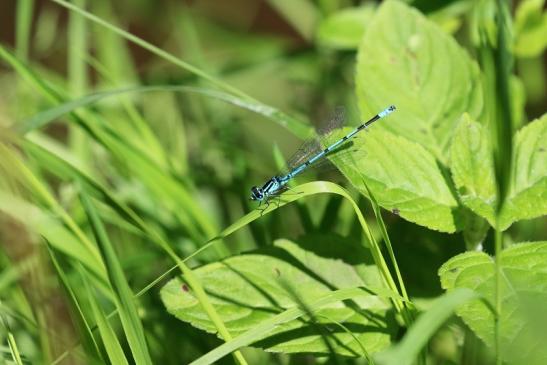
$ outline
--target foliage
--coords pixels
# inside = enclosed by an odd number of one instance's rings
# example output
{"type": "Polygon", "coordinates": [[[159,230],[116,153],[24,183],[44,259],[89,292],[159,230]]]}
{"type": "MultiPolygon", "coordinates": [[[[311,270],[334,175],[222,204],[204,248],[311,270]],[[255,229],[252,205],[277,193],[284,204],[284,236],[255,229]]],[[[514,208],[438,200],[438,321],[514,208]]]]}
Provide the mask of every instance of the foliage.
{"type": "MultiPolygon", "coordinates": [[[[1,18],[0,63],[0,151],[0,305],[2,360],[13,363],[209,364],[213,363],[486,364],[544,364],[547,360],[544,344],[547,258],[547,176],[544,54],[547,24],[543,0],[522,0],[512,9],[502,0],[433,2],[428,0],[370,2],[285,0],[222,2],[181,2],[53,0],[38,7],[32,0],[19,0],[7,7],[15,16],[15,45],[4,36],[10,23],[1,18]],[[329,158],[349,188],[321,180],[335,177],[312,170],[313,183],[299,176],[288,191],[259,209],[248,200],[249,188],[283,168],[286,153],[323,128],[316,121],[340,104],[347,106],[350,124],[357,125],[394,103],[398,110],[361,133],[329,158]]],[[[319,137],[325,146],[347,133],[349,127],[319,137]]]]}

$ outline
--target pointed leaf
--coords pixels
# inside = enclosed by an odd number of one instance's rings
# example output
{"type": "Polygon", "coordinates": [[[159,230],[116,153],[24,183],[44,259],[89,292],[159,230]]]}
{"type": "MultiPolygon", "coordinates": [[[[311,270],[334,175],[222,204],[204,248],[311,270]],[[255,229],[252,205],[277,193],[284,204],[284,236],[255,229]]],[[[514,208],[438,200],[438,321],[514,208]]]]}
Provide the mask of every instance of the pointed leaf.
{"type": "Polygon", "coordinates": [[[471,120],[467,114],[464,114],[461,121],[456,129],[451,148],[451,169],[454,182],[459,194],[461,201],[476,214],[488,220],[491,226],[495,227],[495,218],[497,202],[497,194],[494,169],[493,154],[487,130],[480,124],[471,120]]]}
{"type": "Polygon", "coordinates": [[[500,220],[500,229],[506,229],[515,221],[539,217],[547,214],[547,113],[540,118],[532,122],[519,131],[514,139],[513,158],[513,169],[507,199],[502,210],[500,220]]]}
{"type": "Polygon", "coordinates": [[[393,116],[389,123],[384,123],[383,127],[394,133],[419,143],[445,164],[448,162],[448,151],[454,127],[463,113],[468,112],[472,118],[477,118],[482,110],[482,94],[478,67],[452,37],[444,32],[441,28],[417,11],[400,1],[386,1],[380,7],[368,27],[358,52],[357,75],[357,94],[363,115],[371,115],[388,104],[395,104],[399,110],[393,116]]]}

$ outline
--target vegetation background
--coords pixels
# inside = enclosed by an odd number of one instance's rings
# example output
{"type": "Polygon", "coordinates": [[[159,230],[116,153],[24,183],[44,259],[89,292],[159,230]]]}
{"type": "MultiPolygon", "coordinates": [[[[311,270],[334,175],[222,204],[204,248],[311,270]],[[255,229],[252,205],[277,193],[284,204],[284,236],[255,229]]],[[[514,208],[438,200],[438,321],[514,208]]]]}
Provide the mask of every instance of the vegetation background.
{"type": "Polygon", "coordinates": [[[337,0],[198,1],[10,0],[0,2],[0,362],[13,364],[209,364],[546,364],[547,280],[547,164],[546,70],[547,20],[544,0],[361,1],[337,0]],[[248,200],[250,187],[264,182],[283,167],[290,154],[341,105],[346,107],[346,126],[358,125],[392,103],[399,109],[351,144],[351,152],[333,157],[331,162],[343,173],[312,171],[264,212],[248,200]]]}

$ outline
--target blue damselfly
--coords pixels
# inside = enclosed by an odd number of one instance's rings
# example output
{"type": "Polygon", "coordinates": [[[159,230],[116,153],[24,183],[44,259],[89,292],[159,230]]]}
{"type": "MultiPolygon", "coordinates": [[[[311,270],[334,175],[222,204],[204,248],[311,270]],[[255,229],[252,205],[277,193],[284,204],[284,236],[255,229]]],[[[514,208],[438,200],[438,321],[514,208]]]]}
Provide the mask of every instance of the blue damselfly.
{"type": "Polygon", "coordinates": [[[319,151],[315,151],[311,154],[302,158],[296,159],[300,162],[294,165],[289,164],[289,169],[287,173],[274,176],[270,179],[261,187],[254,186],[251,190],[251,195],[250,199],[259,202],[259,206],[263,203],[269,204],[269,199],[280,194],[287,189],[287,185],[294,177],[308,169],[312,165],[332,154],[338,151],[350,140],[361,131],[366,129],[374,122],[388,115],[396,109],[395,106],[392,105],[357,127],[349,133],[324,149],[319,151]]]}

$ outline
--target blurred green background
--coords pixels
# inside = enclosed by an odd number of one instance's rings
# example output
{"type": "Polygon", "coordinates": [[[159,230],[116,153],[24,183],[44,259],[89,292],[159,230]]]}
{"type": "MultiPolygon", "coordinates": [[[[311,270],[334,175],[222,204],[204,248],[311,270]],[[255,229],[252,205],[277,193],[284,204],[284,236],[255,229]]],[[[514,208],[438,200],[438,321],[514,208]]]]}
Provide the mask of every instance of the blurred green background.
{"type": "MultiPolygon", "coordinates": [[[[301,142],[300,136],[269,118],[199,94],[165,91],[128,94],[102,101],[80,118],[90,118],[112,128],[122,144],[80,122],[53,123],[31,137],[32,142],[72,162],[131,208],[163,237],[181,258],[189,255],[255,206],[248,201],[249,189],[271,177],[301,142]]],[[[317,127],[340,105],[347,108],[347,125],[357,125],[361,118],[355,93],[356,53],[364,32],[377,7],[377,1],[312,0],[226,1],[77,0],[73,3],[178,57],[256,100],[280,110],[301,123],[317,127]]],[[[181,85],[211,88],[210,82],[72,13],[50,1],[0,1],[0,44],[30,68],[48,87],[36,87],[36,78],[23,77],[5,62],[0,62],[0,126],[9,127],[65,100],[71,100],[96,91],[140,85],[181,85]]],[[[60,287],[48,250],[22,225],[2,215],[0,294],[2,308],[26,363],[93,363],[81,350],[66,353],[82,334],[72,304],[60,287]]],[[[230,255],[269,245],[277,238],[305,240],[314,235],[333,232],[357,242],[365,240],[352,211],[339,197],[323,196],[299,203],[254,222],[189,262],[196,267],[230,255]]],[[[383,214],[410,295],[426,302],[442,293],[436,272],[447,259],[466,250],[464,235],[435,232],[406,221],[389,211],[383,214]]],[[[545,18],[543,2],[536,2],[524,9],[519,1],[513,1],[515,71],[518,94],[525,102],[523,122],[540,117],[547,108],[546,87],[545,28],[537,27],[545,18]]],[[[154,364],[186,364],[220,344],[220,340],[168,315],[158,294],[165,278],[141,297],[139,308],[154,364]]],[[[170,257],[104,203],[98,207],[133,292],[140,290],[173,266],[170,257]]],[[[36,150],[25,162],[74,222],[89,232],[74,177],[36,150]]],[[[471,30],[473,1],[406,1],[436,23],[474,56],[471,30]]],[[[432,364],[459,364],[461,331],[457,318],[432,342],[432,364]]],[[[276,355],[248,348],[244,353],[249,363],[296,364],[331,363],[334,359],[309,355],[276,355]]],[[[546,238],[545,217],[515,223],[507,233],[509,242],[546,238]]],[[[59,260],[76,292],[83,291],[81,275],[71,259],[61,256],[59,260]]],[[[369,201],[354,191],[350,192],[369,219],[374,220],[369,201]]],[[[336,173],[327,172],[315,176],[344,183],[336,173]]],[[[490,233],[483,243],[486,252],[493,252],[493,237],[490,233]]],[[[106,296],[99,301],[107,314],[113,307],[106,296]]],[[[34,193],[24,192],[20,195],[36,202],[34,193]]],[[[377,225],[372,223],[374,236],[382,236],[377,225]]],[[[38,205],[59,213],[42,200],[38,205]]],[[[9,352],[3,343],[2,356],[7,360],[9,352]]],[[[119,322],[114,323],[115,331],[122,332],[119,322]]],[[[234,363],[228,356],[221,363],[234,363]]]]}

